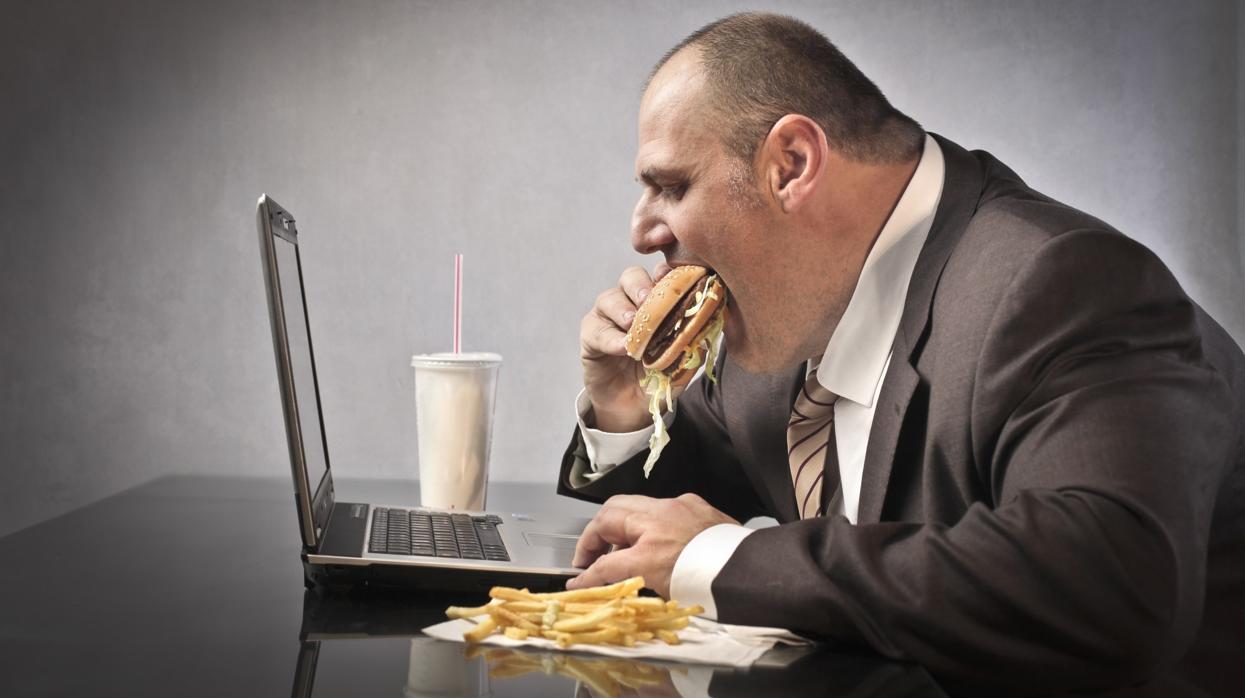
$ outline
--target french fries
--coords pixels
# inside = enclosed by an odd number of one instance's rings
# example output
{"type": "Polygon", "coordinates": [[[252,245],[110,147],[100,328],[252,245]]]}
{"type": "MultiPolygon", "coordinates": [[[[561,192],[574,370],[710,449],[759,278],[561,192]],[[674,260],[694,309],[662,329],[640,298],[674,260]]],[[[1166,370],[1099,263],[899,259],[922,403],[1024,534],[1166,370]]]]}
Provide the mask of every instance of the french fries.
{"type": "Polygon", "coordinates": [[[475,644],[497,631],[516,641],[538,636],[553,641],[560,649],[579,644],[612,644],[630,647],[637,643],[657,640],[670,644],[679,644],[678,630],[687,627],[689,617],[705,612],[701,606],[680,607],[677,601],[637,596],[644,585],[643,577],[634,577],[611,585],[559,592],[537,593],[506,587],[494,587],[490,592],[491,602],[479,607],[448,607],[445,614],[452,619],[477,619],[475,628],[464,633],[464,640],[475,644]]]}
{"type": "Polygon", "coordinates": [[[480,642],[485,637],[492,633],[497,627],[496,621],[490,616],[479,622],[474,629],[464,633],[464,640],[468,642],[480,642]]]}

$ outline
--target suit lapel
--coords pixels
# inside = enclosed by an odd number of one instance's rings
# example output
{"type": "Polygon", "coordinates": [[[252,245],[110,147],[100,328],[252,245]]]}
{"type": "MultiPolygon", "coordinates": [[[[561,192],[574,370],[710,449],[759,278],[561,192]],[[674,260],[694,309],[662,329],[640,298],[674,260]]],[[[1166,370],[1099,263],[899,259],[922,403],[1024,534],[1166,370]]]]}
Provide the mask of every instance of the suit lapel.
{"type": "Polygon", "coordinates": [[[798,520],[794,492],[787,460],[786,430],[795,396],[803,376],[802,367],[786,373],[768,374],[750,374],[734,364],[728,356],[724,364],[722,380],[724,413],[729,432],[755,490],[764,496],[774,517],[782,523],[798,520]]]}
{"type": "Polygon", "coordinates": [[[876,407],[867,445],[865,461],[863,468],[857,516],[857,524],[875,523],[879,521],[903,421],[919,381],[919,375],[906,360],[901,361],[892,357],[876,407]]]}
{"type": "Polygon", "coordinates": [[[974,156],[957,145],[931,133],[938,143],[944,156],[945,174],[941,197],[926,243],[919,256],[910,282],[900,323],[892,349],[892,358],[879,396],[869,437],[863,471],[857,524],[877,523],[880,519],[903,422],[920,379],[913,365],[920,341],[928,325],[935,289],[945,264],[977,206],[982,192],[983,178],[980,165],[974,156]]]}

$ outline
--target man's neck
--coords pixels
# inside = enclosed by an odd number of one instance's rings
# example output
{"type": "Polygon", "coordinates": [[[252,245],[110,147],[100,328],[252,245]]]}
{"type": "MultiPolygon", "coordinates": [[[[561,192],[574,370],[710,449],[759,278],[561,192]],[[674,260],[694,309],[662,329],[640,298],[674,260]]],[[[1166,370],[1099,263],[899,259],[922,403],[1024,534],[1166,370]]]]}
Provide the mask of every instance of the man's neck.
{"type": "Polygon", "coordinates": [[[834,251],[829,260],[823,255],[810,255],[808,259],[831,273],[824,276],[832,286],[821,297],[828,299],[824,322],[816,336],[808,338],[807,356],[822,353],[844,312],[860,277],[865,261],[907,187],[920,161],[919,156],[903,162],[887,164],[865,164],[842,160],[835,163],[836,174],[826,192],[826,197],[820,210],[824,214],[819,226],[822,230],[835,231],[829,248],[834,251]]]}
{"type": "Polygon", "coordinates": [[[920,158],[916,157],[903,162],[883,164],[867,164],[844,162],[839,169],[840,174],[828,192],[827,213],[833,219],[832,228],[843,231],[844,241],[852,252],[856,278],[886,222],[892,214],[918,166],[920,158]]]}

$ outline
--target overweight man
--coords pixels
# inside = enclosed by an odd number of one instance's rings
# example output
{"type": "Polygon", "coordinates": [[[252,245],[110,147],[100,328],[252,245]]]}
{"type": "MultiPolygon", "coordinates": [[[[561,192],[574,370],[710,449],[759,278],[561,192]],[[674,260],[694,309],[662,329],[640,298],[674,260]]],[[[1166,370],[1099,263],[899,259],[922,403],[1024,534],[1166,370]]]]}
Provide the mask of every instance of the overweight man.
{"type": "Polygon", "coordinates": [[[998,159],[923,131],[817,31],[789,17],[749,14],[720,19],[689,36],[658,63],[640,103],[636,173],[643,190],[632,217],[631,243],[640,253],[664,255],[653,276],[636,266],[600,295],[580,326],[584,389],[578,399],[579,423],[560,472],[560,493],[605,503],[578,543],[574,588],[642,575],[659,594],[699,605],[722,622],[787,627],[834,643],[868,646],[888,657],[918,661],[945,680],[1050,691],[1124,685],[1164,674],[1220,694],[1241,686],[1245,597],[1245,356],[1219,325],[1194,304],[1155,254],[1099,220],[1035,192],[998,159]],[[671,438],[647,479],[642,472],[652,425],[639,364],[625,355],[623,336],[656,277],[682,263],[711,267],[728,287],[729,307],[716,383],[698,377],[664,416],[671,438]],[[770,516],[780,525],[752,531],[740,522],[770,516]]]}

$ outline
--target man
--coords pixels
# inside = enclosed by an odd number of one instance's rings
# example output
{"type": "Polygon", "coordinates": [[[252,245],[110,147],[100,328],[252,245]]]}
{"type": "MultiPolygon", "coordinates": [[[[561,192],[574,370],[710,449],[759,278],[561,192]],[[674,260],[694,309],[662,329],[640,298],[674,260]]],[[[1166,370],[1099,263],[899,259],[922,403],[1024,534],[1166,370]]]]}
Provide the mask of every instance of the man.
{"type": "Polygon", "coordinates": [[[623,336],[653,280],[637,266],[599,297],[581,325],[581,421],[562,465],[559,492],[606,503],[579,541],[575,563],[588,569],[567,586],[587,586],[642,573],[656,592],[704,607],[723,622],[790,627],[834,642],[868,645],[887,656],[919,661],[944,679],[1039,690],[1112,686],[1143,680],[1168,669],[1218,691],[1233,683],[1245,606],[1245,356],[1218,325],[1193,304],[1155,255],[1098,220],[1037,194],[993,157],[926,134],[815,30],[790,18],[751,14],[728,17],[693,34],[659,62],[641,101],[636,169],[644,189],[631,221],[634,248],[666,257],[654,275],[688,262],[713,268],[728,288],[730,305],[717,384],[698,378],[665,416],[671,439],[648,479],[641,474],[651,422],[637,364],[624,354],[623,336]],[[753,531],[738,522],[768,514],[782,525],[753,531]]]}

